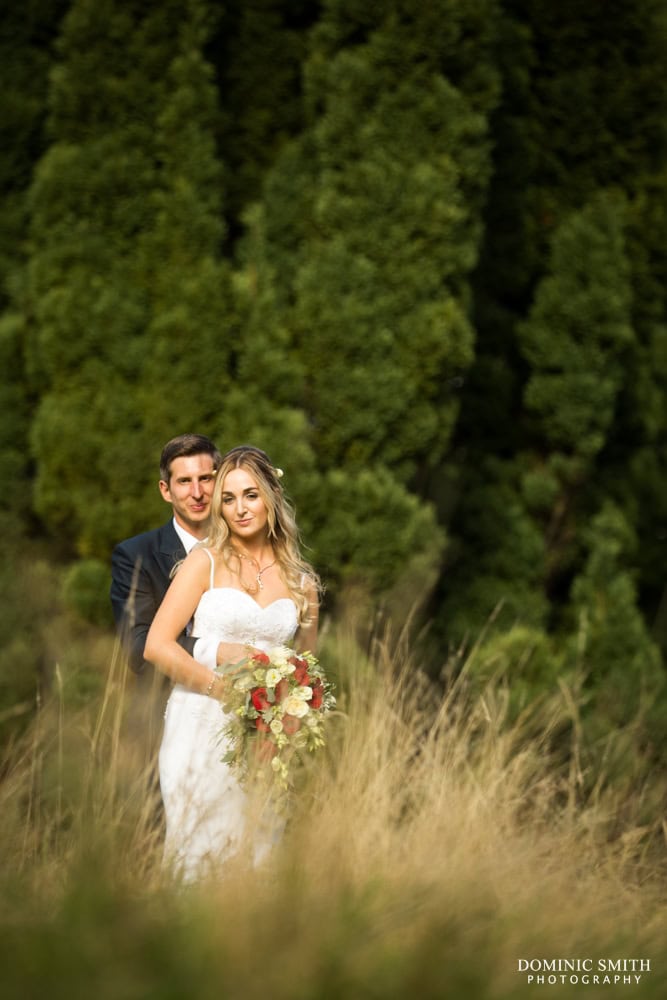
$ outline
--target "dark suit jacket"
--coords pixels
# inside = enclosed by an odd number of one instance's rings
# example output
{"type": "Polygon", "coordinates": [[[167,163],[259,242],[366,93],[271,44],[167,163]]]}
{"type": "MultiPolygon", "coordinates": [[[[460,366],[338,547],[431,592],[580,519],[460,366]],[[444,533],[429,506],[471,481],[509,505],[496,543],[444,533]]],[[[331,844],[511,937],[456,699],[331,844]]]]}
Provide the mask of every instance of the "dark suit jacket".
{"type": "MultiPolygon", "coordinates": [[[[110,594],[116,624],[127,652],[129,664],[137,674],[145,670],[144,650],[146,637],[154,616],[170,583],[170,573],[176,563],[185,557],[185,551],[171,520],[166,525],[133,537],[118,544],[112,552],[112,581],[110,594]]],[[[195,640],[183,633],[178,641],[192,655],[195,640]]]]}

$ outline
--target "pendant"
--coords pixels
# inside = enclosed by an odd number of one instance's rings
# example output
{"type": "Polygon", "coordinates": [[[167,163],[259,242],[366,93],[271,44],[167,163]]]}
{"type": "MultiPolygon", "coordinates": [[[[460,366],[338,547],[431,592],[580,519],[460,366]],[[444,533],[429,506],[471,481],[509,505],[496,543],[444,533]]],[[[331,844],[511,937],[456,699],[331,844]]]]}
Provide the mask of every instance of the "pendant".
{"type": "Polygon", "coordinates": [[[256,586],[250,587],[243,583],[241,571],[239,577],[242,589],[249,594],[255,594],[264,589],[261,575],[277,563],[275,559],[264,568],[260,568],[260,564],[252,557],[246,555],[234,549],[236,556],[241,560],[247,561],[254,565],[257,571],[256,578],[256,586]]]}

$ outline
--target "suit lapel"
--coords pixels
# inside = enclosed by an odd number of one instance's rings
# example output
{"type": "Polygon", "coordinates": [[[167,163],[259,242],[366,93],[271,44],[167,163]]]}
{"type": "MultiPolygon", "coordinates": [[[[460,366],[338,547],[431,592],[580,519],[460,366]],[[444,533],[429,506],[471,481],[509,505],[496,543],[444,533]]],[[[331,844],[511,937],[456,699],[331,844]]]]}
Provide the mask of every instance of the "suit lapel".
{"type": "Polygon", "coordinates": [[[169,557],[170,568],[176,563],[185,558],[186,554],[185,549],[179,537],[174,528],[172,520],[170,521],[160,529],[159,550],[163,555],[169,557]]]}
{"type": "MultiPolygon", "coordinates": [[[[173,521],[169,521],[161,530],[160,547],[160,553],[166,572],[167,579],[166,586],[171,582],[171,573],[175,565],[186,557],[186,552],[182,542],[177,533],[173,525],[173,521]]],[[[185,629],[185,635],[190,635],[191,631],[192,619],[185,629]]]]}

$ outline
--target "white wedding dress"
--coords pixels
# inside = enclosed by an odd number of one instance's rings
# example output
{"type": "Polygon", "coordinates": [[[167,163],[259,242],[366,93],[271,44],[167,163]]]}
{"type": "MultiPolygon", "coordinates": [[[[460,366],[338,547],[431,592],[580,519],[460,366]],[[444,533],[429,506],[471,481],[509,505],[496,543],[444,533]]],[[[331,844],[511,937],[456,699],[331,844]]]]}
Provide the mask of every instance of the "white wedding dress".
{"type": "MultiPolygon", "coordinates": [[[[246,824],[248,799],[235,774],[221,759],[228,748],[222,735],[227,720],[218,701],[175,684],[167,705],[163,736],[159,754],[160,784],[166,819],[165,862],[186,881],[192,881],[219,867],[227,859],[245,850],[255,866],[261,862],[281,834],[283,825],[270,808],[246,824]]],[[[249,644],[265,651],[280,645],[290,646],[297,629],[297,608],[290,598],[281,598],[263,608],[247,592],[229,587],[213,587],[213,564],[210,589],[203,594],[195,613],[192,634],[198,637],[213,637],[222,642],[249,644]]]]}

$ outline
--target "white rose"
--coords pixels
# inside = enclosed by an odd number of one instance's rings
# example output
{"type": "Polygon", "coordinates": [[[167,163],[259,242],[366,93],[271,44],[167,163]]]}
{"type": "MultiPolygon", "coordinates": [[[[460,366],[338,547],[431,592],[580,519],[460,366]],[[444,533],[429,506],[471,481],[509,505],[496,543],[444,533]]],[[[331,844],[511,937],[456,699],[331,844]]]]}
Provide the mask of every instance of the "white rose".
{"type": "Polygon", "coordinates": [[[273,668],[269,668],[266,673],[266,685],[273,688],[277,685],[281,678],[281,672],[277,669],[273,668]]]}
{"type": "Polygon", "coordinates": [[[283,729],[283,722],[279,719],[273,719],[270,724],[270,728],[273,734],[277,735],[281,733],[283,729]]]}
{"type": "Polygon", "coordinates": [[[250,675],[244,675],[234,682],[234,689],[241,691],[247,691],[251,689],[254,685],[254,681],[250,675]]]}
{"type": "Polygon", "coordinates": [[[313,696],[313,692],[311,686],[297,686],[292,693],[292,697],[298,698],[304,701],[310,701],[313,696]]]}
{"type": "Polygon", "coordinates": [[[287,697],[283,703],[282,708],[285,713],[301,719],[309,713],[309,707],[304,699],[293,694],[292,694],[287,697]]]}
{"type": "Polygon", "coordinates": [[[270,650],[268,654],[272,664],[279,668],[281,668],[287,665],[287,660],[290,652],[284,647],[275,647],[270,650]]]}

